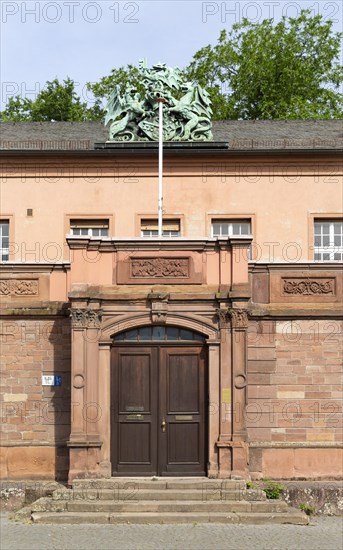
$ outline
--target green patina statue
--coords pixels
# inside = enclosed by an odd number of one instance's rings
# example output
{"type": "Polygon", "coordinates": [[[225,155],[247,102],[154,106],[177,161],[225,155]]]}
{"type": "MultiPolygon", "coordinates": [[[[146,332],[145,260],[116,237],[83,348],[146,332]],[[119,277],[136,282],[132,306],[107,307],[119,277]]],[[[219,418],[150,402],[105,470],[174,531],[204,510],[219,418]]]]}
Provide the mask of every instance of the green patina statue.
{"type": "Polygon", "coordinates": [[[167,141],[209,141],[213,139],[211,129],[211,118],[212,112],[210,98],[206,90],[197,85],[182,81],[180,68],[174,69],[160,63],[147,68],[145,62],[140,61],[139,65],[142,75],[142,81],[145,91],[143,98],[134,87],[128,87],[121,97],[118,84],[109,98],[108,104],[106,109],[105,126],[110,122],[109,135],[109,141],[158,141],[159,118],[158,113],[158,98],[165,99],[163,110],[163,138],[167,141]]]}

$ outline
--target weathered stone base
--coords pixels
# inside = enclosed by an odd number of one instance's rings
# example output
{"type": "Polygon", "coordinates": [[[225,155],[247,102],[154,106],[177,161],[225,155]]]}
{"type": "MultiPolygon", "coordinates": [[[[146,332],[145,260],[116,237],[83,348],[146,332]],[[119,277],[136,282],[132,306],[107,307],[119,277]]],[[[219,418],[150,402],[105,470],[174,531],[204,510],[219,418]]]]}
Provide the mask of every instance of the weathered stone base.
{"type": "Polygon", "coordinates": [[[327,481],[314,482],[302,481],[284,482],[285,488],[283,492],[282,497],[287,503],[296,508],[304,504],[313,507],[313,513],[316,515],[343,515],[343,482],[327,481]]]}
{"type": "Polygon", "coordinates": [[[41,446],[10,446],[6,447],[0,447],[0,474],[2,479],[15,480],[63,480],[67,479],[69,463],[68,458],[68,451],[67,447],[41,446]]]}
{"type": "Polygon", "coordinates": [[[335,480],[343,479],[343,449],[338,447],[304,447],[299,444],[299,446],[279,448],[281,447],[268,448],[254,447],[250,448],[250,472],[252,479],[259,479],[264,478],[292,480],[298,479],[303,480],[309,479],[314,480],[335,480]]]}

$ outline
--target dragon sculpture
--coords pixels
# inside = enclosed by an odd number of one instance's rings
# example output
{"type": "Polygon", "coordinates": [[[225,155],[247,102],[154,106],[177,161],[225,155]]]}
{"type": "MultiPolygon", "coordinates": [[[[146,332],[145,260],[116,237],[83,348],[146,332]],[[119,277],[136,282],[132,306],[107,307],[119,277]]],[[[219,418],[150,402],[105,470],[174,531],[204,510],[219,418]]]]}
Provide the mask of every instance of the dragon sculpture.
{"type": "Polygon", "coordinates": [[[109,141],[157,141],[159,123],[157,99],[161,98],[165,100],[163,111],[163,137],[165,141],[209,141],[213,139],[211,129],[211,117],[212,113],[211,104],[208,92],[199,86],[182,80],[180,68],[171,68],[161,63],[154,65],[149,69],[144,61],[140,61],[139,66],[142,76],[142,82],[145,92],[143,97],[134,87],[129,86],[122,95],[118,84],[115,88],[109,98],[106,110],[105,126],[109,125],[109,141]]]}

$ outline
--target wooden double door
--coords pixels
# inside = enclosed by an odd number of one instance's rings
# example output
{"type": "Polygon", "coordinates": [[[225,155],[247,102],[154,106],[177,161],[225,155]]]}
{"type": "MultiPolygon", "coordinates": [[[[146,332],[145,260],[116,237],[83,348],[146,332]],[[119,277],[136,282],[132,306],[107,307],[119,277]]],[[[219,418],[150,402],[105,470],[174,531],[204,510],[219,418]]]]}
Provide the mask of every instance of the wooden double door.
{"type": "Polygon", "coordinates": [[[206,408],[207,402],[206,365],[205,348],[201,345],[133,345],[129,346],[119,345],[112,349],[111,391],[112,395],[111,426],[111,455],[113,475],[199,476],[206,475],[206,408]]]}

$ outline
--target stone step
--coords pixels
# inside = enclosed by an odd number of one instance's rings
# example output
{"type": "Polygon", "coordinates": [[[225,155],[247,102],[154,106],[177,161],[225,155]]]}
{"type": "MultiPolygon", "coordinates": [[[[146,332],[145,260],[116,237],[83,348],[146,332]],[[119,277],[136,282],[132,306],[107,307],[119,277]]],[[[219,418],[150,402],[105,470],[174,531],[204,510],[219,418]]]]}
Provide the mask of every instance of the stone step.
{"type": "Polygon", "coordinates": [[[289,511],[280,513],[246,512],[233,513],[221,512],[185,512],[181,513],[177,512],[141,512],[137,513],[127,512],[114,513],[96,512],[63,512],[59,513],[47,512],[34,512],[32,516],[33,523],[60,524],[103,524],[136,523],[153,524],[192,523],[234,523],[257,524],[266,523],[283,524],[283,523],[303,525],[308,524],[309,520],[305,514],[293,509],[289,509],[289,511]]]}
{"type": "Polygon", "coordinates": [[[129,490],[146,489],[161,490],[170,489],[193,490],[200,490],[204,489],[209,490],[233,490],[231,491],[241,490],[246,488],[246,482],[243,480],[213,480],[202,477],[194,478],[158,478],[154,479],[130,478],[117,478],[93,480],[82,479],[73,481],[73,489],[100,489],[129,490]]]}
{"type": "Polygon", "coordinates": [[[110,501],[72,501],[66,503],[66,510],[70,512],[131,512],[135,513],[146,512],[177,512],[181,513],[188,512],[240,512],[238,511],[249,512],[253,511],[260,512],[287,512],[288,508],[287,504],[283,501],[266,502],[256,502],[252,503],[244,501],[214,501],[210,502],[196,501],[186,501],[182,502],[172,501],[164,501],[160,502],[154,501],[145,501],[127,502],[123,503],[110,501]]]}
{"type": "Polygon", "coordinates": [[[172,500],[181,501],[185,500],[216,501],[226,500],[239,501],[243,500],[252,501],[266,501],[266,495],[264,491],[258,490],[248,490],[230,491],[217,488],[213,489],[208,486],[204,489],[189,490],[183,489],[176,490],[174,489],[160,489],[154,490],[138,488],[128,490],[102,489],[92,489],[88,488],[57,491],[53,492],[53,500],[102,500],[123,501],[128,501],[151,500],[155,501],[172,500]]]}

